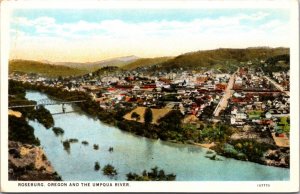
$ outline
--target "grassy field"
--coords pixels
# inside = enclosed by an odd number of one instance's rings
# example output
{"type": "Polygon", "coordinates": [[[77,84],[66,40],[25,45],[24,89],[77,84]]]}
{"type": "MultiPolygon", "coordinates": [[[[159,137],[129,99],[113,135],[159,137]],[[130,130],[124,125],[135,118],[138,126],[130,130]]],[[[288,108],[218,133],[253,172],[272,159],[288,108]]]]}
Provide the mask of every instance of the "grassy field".
{"type": "MultiPolygon", "coordinates": [[[[137,122],[144,123],[144,115],[146,108],[147,107],[138,107],[136,108],[130,112],[126,114],[123,118],[127,120],[131,120],[135,121],[136,120],[137,122]],[[133,118],[131,118],[132,113],[133,113],[136,112],[140,117],[141,118],[137,120],[133,118]]],[[[151,109],[153,116],[152,124],[158,124],[158,120],[163,117],[173,109],[164,108],[160,109],[155,109],[151,108],[151,109]]]]}
{"type": "Polygon", "coordinates": [[[89,72],[85,71],[87,70],[82,70],[74,68],[58,65],[51,65],[49,64],[36,61],[26,60],[13,60],[9,62],[9,73],[13,72],[32,73],[41,74],[41,75],[49,77],[56,77],[60,76],[64,77],[69,76],[75,76],[82,75],[89,72]]]}

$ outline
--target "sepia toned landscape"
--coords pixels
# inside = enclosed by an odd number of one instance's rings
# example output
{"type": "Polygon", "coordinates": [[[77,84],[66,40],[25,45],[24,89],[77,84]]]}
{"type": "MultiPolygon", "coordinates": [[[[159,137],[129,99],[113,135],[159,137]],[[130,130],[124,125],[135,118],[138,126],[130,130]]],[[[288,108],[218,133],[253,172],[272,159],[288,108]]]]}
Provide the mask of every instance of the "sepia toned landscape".
{"type": "Polygon", "coordinates": [[[8,165],[9,180],[105,181],[289,181],[290,173],[290,48],[286,37],[288,16],[288,12],[283,9],[215,10],[154,10],[150,9],[145,11],[139,10],[80,10],[78,16],[69,10],[61,10],[55,13],[50,10],[43,12],[18,10],[14,12],[11,31],[12,44],[9,63],[9,110],[8,143],[9,151],[8,165]]]}

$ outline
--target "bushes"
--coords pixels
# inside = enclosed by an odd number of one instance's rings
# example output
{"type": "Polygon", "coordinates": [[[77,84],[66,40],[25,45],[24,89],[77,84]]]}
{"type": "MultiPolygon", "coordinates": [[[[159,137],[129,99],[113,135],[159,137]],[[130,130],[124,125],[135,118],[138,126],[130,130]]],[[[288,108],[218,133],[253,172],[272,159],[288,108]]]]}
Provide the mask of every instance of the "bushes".
{"type": "Polygon", "coordinates": [[[264,153],[269,149],[275,149],[275,146],[269,144],[256,142],[255,140],[249,139],[241,139],[237,140],[233,140],[228,143],[220,143],[213,147],[214,150],[222,155],[229,157],[235,158],[241,160],[247,160],[259,163],[263,163],[262,158],[264,153]]]}
{"type": "Polygon", "coordinates": [[[150,172],[147,172],[145,169],[142,174],[143,175],[139,175],[135,173],[128,173],[126,176],[128,181],[173,181],[176,179],[176,175],[172,174],[164,174],[166,173],[162,170],[159,170],[158,167],[153,167],[150,172]]]}
{"type": "Polygon", "coordinates": [[[82,144],[87,146],[89,143],[87,141],[83,141],[81,142],[82,144]]]}
{"type": "Polygon", "coordinates": [[[94,144],[93,146],[94,150],[98,150],[99,149],[99,145],[98,144],[94,144]]]}
{"type": "Polygon", "coordinates": [[[35,117],[38,121],[40,123],[46,128],[49,129],[49,128],[54,126],[54,120],[49,110],[48,110],[43,106],[39,106],[36,111],[35,116],[35,117]]]}
{"type": "Polygon", "coordinates": [[[261,158],[265,152],[269,149],[275,148],[275,146],[273,145],[268,144],[264,143],[260,143],[254,140],[250,139],[244,139],[246,140],[240,139],[241,140],[237,140],[231,141],[231,144],[235,146],[233,147],[240,152],[244,153],[249,161],[260,162],[261,160],[261,158]]]}
{"type": "Polygon", "coordinates": [[[201,131],[189,126],[182,127],[181,121],[182,117],[183,117],[179,111],[172,111],[161,119],[158,121],[160,122],[159,126],[149,124],[147,129],[144,124],[138,122],[125,120],[117,122],[117,127],[122,130],[134,133],[143,136],[156,139],[157,138],[164,140],[173,140],[177,142],[188,142],[186,141],[195,142],[202,142],[207,140],[212,141],[219,142],[223,142],[227,141],[233,132],[232,128],[230,126],[222,124],[203,126],[203,130],[201,131]]]}
{"type": "Polygon", "coordinates": [[[129,121],[126,120],[122,121],[118,121],[117,123],[117,127],[118,127],[122,130],[135,133],[135,134],[140,135],[144,135],[145,133],[144,127],[146,127],[142,124],[134,121],[129,121]]]}
{"type": "Polygon", "coordinates": [[[66,150],[69,155],[70,152],[70,147],[71,143],[77,143],[78,141],[78,139],[72,138],[70,139],[66,139],[66,140],[62,142],[64,149],[65,150],[66,150]]]}
{"type": "Polygon", "coordinates": [[[11,95],[15,95],[18,99],[25,99],[25,92],[26,92],[24,88],[25,87],[22,87],[19,83],[19,82],[11,80],[9,80],[9,86],[8,90],[9,89],[8,93],[11,95]]]}
{"type": "Polygon", "coordinates": [[[222,124],[217,124],[215,125],[208,125],[201,131],[200,140],[201,141],[209,140],[211,143],[212,141],[219,142],[224,142],[228,141],[233,132],[232,128],[230,126],[222,124]]]}
{"type": "Polygon", "coordinates": [[[9,130],[8,139],[12,141],[18,141],[22,143],[24,143],[36,145],[40,145],[40,143],[39,139],[34,136],[34,131],[33,127],[31,127],[23,117],[19,118],[13,116],[9,116],[9,130]]]}
{"type": "Polygon", "coordinates": [[[67,140],[66,140],[62,142],[63,144],[64,150],[66,150],[68,154],[69,152],[70,154],[70,142],[67,140]]]}
{"type": "Polygon", "coordinates": [[[110,165],[111,164],[106,164],[108,165],[105,165],[102,171],[103,171],[104,175],[111,176],[111,177],[117,175],[118,174],[114,166],[110,165]]]}
{"type": "Polygon", "coordinates": [[[99,162],[95,162],[94,169],[96,171],[98,171],[100,169],[100,165],[99,162]]]}
{"type": "Polygon", "coordinates": [[[159,126],[162,130],[166,130],[179,131],[177,132],[181,131],[181,121],[183,118],[183,116],[179,110],[172,110],[166,115],[162,118],[157,121],[161,123],[160,124],[159,126]]]}
{"type": "Polygon", "coordinates": [[[62,128],[58,127],[53,127],[52,129],[56,136],[63,135],[64,134],[64,130],[62,128]]]}

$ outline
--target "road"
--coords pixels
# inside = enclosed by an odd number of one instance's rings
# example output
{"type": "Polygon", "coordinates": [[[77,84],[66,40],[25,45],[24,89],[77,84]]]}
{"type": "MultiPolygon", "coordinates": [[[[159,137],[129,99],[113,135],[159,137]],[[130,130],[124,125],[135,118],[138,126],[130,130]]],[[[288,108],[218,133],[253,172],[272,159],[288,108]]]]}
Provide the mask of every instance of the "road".
{"type": "Polygon", "coordinates": [[[284,88],[272,79],[266,76],[264,76],[264,78],[271,82],[276,88],[282,92],[283,92],[289,96],[290,96],[290,92],[289,91],[285,91],[284,88]]]}
{"type": "Polygon", "coordinates": [[[221,110],[223,110],[227,107],[228,103],[228,99],[231,97],[232,93],[232,89],[234,84],[235,76],[238,71],[238,69],[236,72],[232,74],[229,80],[228,85],[222,98],[216,108],[214,112],[214,116],[216,117],[219,116],[221,110]]]}

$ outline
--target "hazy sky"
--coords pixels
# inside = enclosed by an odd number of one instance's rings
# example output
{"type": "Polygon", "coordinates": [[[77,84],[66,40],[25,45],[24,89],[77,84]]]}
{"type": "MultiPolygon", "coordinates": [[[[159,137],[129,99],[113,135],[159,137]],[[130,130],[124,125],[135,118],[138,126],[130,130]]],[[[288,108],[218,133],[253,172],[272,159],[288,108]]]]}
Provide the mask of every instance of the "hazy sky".
{"type": "Polygon", "coordinates": [[[177,9],[126,9],[71,10],[55,9],[24,10],[20,9],[14,11],[12,16],[10,33],[11,37],[11,47],[10,58],[39,60],[85,62],[93,61],[122,56],[135,55],[141,57],[172,56],[192,51],[229,47],[240,48],[259,46],[266,46],[275,47],[282,46],[289,47],[289,15],[287,10],[275,9],[177,9]]]}

